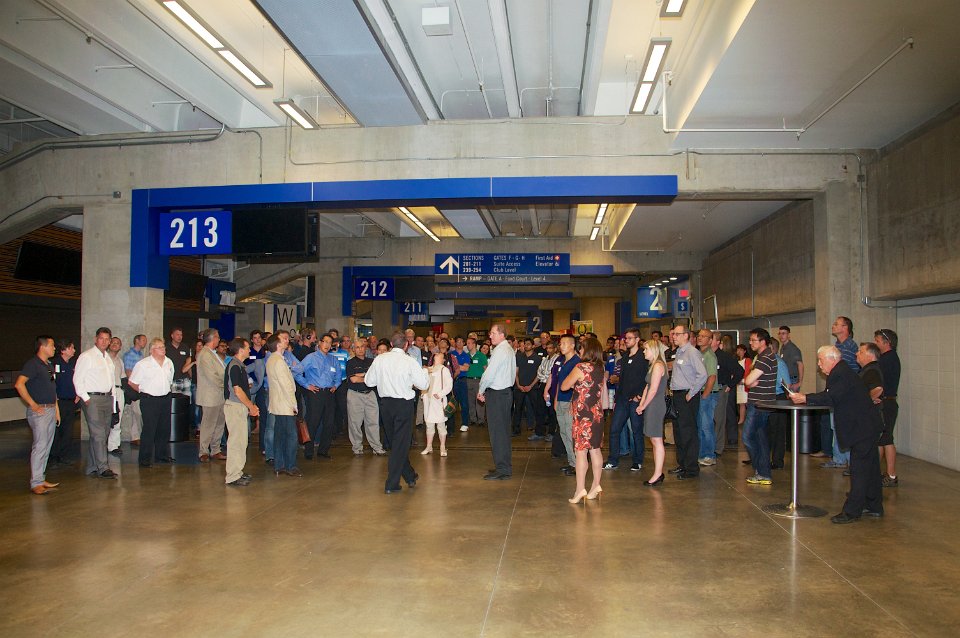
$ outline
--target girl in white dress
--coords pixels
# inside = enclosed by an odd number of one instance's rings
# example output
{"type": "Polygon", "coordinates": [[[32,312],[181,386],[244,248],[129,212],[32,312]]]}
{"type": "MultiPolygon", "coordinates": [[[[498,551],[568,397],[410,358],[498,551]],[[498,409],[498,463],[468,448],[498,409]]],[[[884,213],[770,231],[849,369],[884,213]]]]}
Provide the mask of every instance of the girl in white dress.
{"type": "Polygon", "coordinates": [[[433,353],[431,366],[427,369],[431,383],[428,388],[422,395],[424,419],[427,431],[426,446],[421,454],[426,455],[432,453],[432,444],[435,432],[439,431],[440,449],[440,456],[447,457],[447,450],[445,444],[447,436],[446,417],[444,410],[447,403],[447,398],[452,390],[453,380],[445,361],[446,355],[441,352],[433,353]]]}

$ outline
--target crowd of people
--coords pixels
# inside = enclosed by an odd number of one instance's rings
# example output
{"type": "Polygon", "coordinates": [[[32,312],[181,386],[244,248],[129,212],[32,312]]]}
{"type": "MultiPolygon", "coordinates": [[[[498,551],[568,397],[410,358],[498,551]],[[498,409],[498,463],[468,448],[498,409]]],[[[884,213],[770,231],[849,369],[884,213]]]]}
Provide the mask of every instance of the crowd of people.
{"type": "Polygon", "coordinates": [[[823,468],[842,468],[851,478],[851,492],[837,522],[851,522],[864,514],[883,515],[881,487],[897,486],[893,437],[900,370],[895,331],[878,329],[872,342],[855,343],[851,319],[839,316],[832,326],[836,343],[818,350],[818,367],[828,379],[824,393],[800,394],[805,371],[802,354],[791,339],[789,326],[781,326],[775,340],[763,327],[750,330],[748,344],[735,344],[729,334],[677,325],[666,335],[654,329],[646,340],[635,327],[607,339],[605,348],[594,333],[512,337],[497,323],[486,333],[417,335],[412,328],[385,338],[354,339],[333,329],[320,336],[310,327],[297,334],[282,330],[223,341],[215,328],[202,331],[191,348],[178,327],[165,340],[137,335],[127,352],[108,327],[97,329],[93,346],[77,356],[74,342],[39,336],[34,357],[24,364],[16,383],[33,433],[30,488],[41,496],[59,485],[46,481],[46,465],[69,465],[75,413],[82,409],[90,434],[85,470],[91,476],[116,479],[106,459],[120,452],[121,430],[127,429],[142,468],[170,462],[171,403],[176,395],[191,397],[200,462],[225,461],[225,485],[247,487],[253,477],[244,472],[249,436],[257,431],[260,452],[277,476],[303,476],[297,458],[328,460],[334,438],[345,431],[355,456],[365,455],[364,439],[373,455],[389,455],[385,492],[392,495],[420,479],[408,458],[419,425],[424,429],[423,455],[431,454],[437,437],[440,457],[447,457],[450,432],[487,427],[494,464],[484,480],[509,480],[512,476],[512,438],[520,436],[525,420],[531,441],[548,442],[555,457],[567,460],[561,471],[576,480],[571,504],[600,498],[602,472],[618,469],[621,457],[630,456],[630,471],[642,472],[647,438],[653,450],[653,469],[642,485],[661,487],[668,472],[680,480],[694,479],[728,449],[737,448],[739,427],[754,473],[745,480],[752,485],[772,485],[772,470],[784,467],[786,414],[769,408],[777,399],[832,407],[819,434],[823,468]],[[677,466],[666,471],[664,422],[672,422],[677,466]],[[608,452],[604,460],[603,437],[609,417],[608,452]]]}

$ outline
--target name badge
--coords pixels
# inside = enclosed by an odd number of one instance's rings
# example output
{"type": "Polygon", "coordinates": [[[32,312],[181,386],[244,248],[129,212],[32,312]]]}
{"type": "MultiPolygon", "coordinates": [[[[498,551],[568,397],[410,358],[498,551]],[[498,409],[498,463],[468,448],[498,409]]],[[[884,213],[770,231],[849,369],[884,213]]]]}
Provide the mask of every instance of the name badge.
{"type": "Polygon", "coordinates": [[[632,359],[628,359],[627,363],[630,364],[632,363],[632,359]]]}
{"type": "Polygon", "coordinates": [[[337,370],[337,368],[335,367],[331,367],[330,370],[332,372],[336,372],[337,370]]]}
{"type": "Polygon", "coordinates": [[[681,365],[683,365],[684,364],[684,360],[682,359],[677,359],[677,363],[681,365]]]}
{"type": "Polygon", "coordinates": [[[477,359],[473,359],[472,362],[474,364],[478,364],[478,360],[477,359]]]}
{"type": "Polygon", "coordinates": [[[180,351],[179,353],[181,356],[185,356],[188,354],[184,351],[180,351]]]}
{"type": "Polygon", "coordinates": [[[528,364],[532,364],[535,363],[533,359],[528,359],[527,362],[528,364]]]}
{"type": "Polygon", "coordinates": [[[253,360],[255,360],[257,357],[254,355],[250,355],[249,358],[253,360]]]}
{"type": "Polygon", "coordinates": [[[54,368],[56,373],[60,373],[61,372],[59,364],[55,364],[54,368]]]}

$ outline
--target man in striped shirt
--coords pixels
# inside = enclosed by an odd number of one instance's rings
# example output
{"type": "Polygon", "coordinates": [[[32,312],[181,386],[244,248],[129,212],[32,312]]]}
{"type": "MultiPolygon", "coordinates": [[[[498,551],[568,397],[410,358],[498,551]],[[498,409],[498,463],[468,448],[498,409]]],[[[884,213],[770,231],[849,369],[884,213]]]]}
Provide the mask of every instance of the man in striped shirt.
{"type": "Polygon", "coordinates": [[[765,329],[757,328],[750,331],[749,345],[756,354],[751,370],[744,381],[749,390],[747,409],[743,433],[744,443],[747,449],[756,474],[746,479],[748,483],[756,485],[771,485],[770,450],[767,428],[770,412],[757,407],[758,403],[771,402],[776,399],[777,358],[770,346],[770,335],[765,329]]]}

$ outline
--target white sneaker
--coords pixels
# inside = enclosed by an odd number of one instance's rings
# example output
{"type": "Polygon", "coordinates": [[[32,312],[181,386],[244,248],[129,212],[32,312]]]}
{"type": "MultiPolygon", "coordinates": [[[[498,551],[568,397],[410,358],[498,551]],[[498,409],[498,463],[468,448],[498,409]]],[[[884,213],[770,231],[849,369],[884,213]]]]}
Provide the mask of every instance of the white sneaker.
{"type": "Polygon", "coordinates": [[[460,427],[460,431],[463,432],[467,432],[469,429],[467,425],[463,425],[460,427]]]}
{"type": "Polygon", "coordinates": [[[705,457],[698,460],[698,464],[702,466],[711,466],[716,465],[715,459],[709,457],[705,457]]]}
{"type": "Polygon", "coordinates": [[[432,453],[432,448],[425,448],[421,453],[421,455],[427,455],[432,453]]]}

